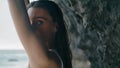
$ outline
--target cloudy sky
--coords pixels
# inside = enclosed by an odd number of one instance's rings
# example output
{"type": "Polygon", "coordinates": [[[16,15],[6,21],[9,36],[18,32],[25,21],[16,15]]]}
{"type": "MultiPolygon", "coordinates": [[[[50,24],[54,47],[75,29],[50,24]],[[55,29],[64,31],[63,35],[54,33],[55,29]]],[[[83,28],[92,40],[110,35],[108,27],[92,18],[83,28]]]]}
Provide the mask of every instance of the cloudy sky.
{"type": "MultiPolygon", "coordinates": [[[[13,22],[11,18],[8,6],[7,0],[0,0],[0,50],[9,49],[24,49],[17,35],[13,22]]],[[[30,2],[33,1],[35,0],[30,0],[30,2]]]]}
{"type": "Polygon", "coordinates": [[[7,2],[5,1],[7,0],[0,0],[0,50],[3,49],[23,49],[23,48],[19,40],[14,27],[13,24],[9,11],[7,2]]]}

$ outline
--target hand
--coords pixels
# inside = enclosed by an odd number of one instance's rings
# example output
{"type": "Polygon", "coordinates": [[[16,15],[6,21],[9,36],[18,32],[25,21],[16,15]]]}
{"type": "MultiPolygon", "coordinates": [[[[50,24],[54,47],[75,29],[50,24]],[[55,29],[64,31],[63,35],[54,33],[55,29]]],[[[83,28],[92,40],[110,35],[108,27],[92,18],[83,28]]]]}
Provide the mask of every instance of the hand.
{"type": "Polygon", "coordinates": [[[24,0],[25,2],[26,7],[30,2],[28,1],[30,0],[24,0]]]}

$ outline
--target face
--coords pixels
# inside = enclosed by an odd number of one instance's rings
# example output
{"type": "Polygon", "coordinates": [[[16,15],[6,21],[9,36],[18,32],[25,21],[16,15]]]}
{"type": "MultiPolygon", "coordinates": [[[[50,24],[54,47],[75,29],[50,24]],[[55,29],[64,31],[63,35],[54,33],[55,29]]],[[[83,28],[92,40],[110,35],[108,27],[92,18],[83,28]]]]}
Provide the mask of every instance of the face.
{"type": "Polygon", "coordinates": [[[54,41],[54,38],[56,30],[56,26],[55,22],[53,22],[51,17],[46,10],[45,10],[41,8],[32,8],[34,7],[28,9],[28,13],[30,20],[31,25],[35,27],[35,33],[40,39],[44,40],[47,44],[51,44],[52,42],[53,39],[54,41]]]}

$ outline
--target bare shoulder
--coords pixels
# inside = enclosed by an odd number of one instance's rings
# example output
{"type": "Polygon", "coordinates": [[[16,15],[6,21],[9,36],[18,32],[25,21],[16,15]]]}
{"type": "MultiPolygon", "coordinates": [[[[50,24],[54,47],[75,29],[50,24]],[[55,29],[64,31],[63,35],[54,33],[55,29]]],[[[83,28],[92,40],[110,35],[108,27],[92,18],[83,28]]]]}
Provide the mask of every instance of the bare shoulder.
{"type": "MultiPolygon", "coordinates": [[[[32,62],[29,63],[28,68],[61,68],[61,64],[59,58],[54,52],[50,51],[49,54],[49,60],[45,61],[42,62],[44,63],[35,64],[32,62]]],[[[39,60],[39,59],[38,58],[38,60],[39,60]]]]}
{"type": "Polygon", "coordinates": [[[60,57],[59,57],[57,52],[53,50],[51,51],[49,51],[49,55],[52,62],[56,64],[58,67],[59,68],[61,68],[61,64],[62,66],[60,59],[60,57]]]}

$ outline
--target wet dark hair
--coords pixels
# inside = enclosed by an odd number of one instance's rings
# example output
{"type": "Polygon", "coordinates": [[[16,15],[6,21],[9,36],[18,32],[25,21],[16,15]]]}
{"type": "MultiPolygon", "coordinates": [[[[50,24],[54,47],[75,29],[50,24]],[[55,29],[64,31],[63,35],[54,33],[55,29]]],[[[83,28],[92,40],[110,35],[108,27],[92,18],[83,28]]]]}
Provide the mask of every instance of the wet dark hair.
{"type": "Polygon", "coordinates": [[[30,7],[37,8],[41,8],[47,11],[52,18],[53,22],[57,23],[58,24],[57,29],[57,31],[55,37],[54,46],[55,44],[54,48],[59,54],[62,59],[64,66],[64,68],[72,68],[72,56],[71,51],[69,45],[69,41],[66,26],[65,28],[65,23],[63,17],[63,15],[61,10],[56,3],[55,3],[51,1],[45,1],[47,0],[43,1],[34,1],[30,3],[27,7],[28,10],[30,7]]]}

